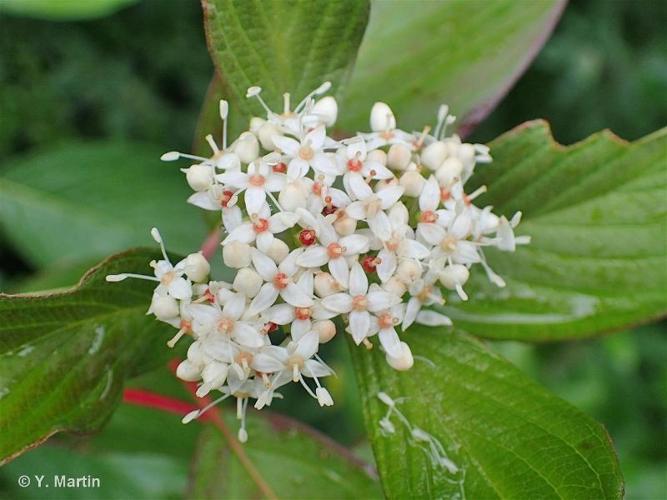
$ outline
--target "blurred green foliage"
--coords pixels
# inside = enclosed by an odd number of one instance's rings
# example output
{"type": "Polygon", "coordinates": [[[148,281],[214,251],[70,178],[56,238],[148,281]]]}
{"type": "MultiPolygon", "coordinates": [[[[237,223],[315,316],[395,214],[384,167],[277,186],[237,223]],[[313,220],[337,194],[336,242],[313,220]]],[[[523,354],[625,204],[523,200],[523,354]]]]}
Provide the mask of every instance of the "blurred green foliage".
{"type": "MultiPolygon", "coordinates": [[[[163,149],[189,149],[198,114],[212,71],[201,24],[199,3],[188,0],[145,0],[105,18],[88,21],[57,23],[0,14],[0,170],[13,156],[76,139],[106,138],[139,140],[153,143],[163,149]]],[[[635,139],[667,124],[667,3],[661,0],[576,0],[571,2],[552,39],[500,106],[474,134],[476,140],[485,141],[526,120],[541,117],[551,121],[556,139],[567,144],[605,127],[628,139],[635,139]]],[[[662,323],[592,341],[532,346],[515,343],[497,344],[502,353],[555,392],[605,424],[617,448],[627,483],[627,498],[644,499],[663,498],[667,490],[667,344],[667,327],[662,323]]],[[[275,410],[298,415],[347,445],[357,443],[363,435],[358,396],[352,385],[353,375],[342,341],[324,347],[339,353],[333,364],[339,375],[329,386],[340,405],[323,412],[305,398],[285,396],[289,403],[277,402],[275,410]]],[[[48,461],[78,461],[62,444],[88,452],[113,441],[120,425],[130,417],[151,426],[150,410],[128,410],[123,406],[104,433],[91,443],[61,436],[54,444],[31,453],[0,472],[0,495],[17,493],[13,486],[17,473],[45,473],[48,461]]],[[[17,273],[25,277],[30,267],[4,244],[0,233],[0,290],[15,286],[17,273]]],[[[167,475],[185,464],[168,450],[155,450],[170,457],[147,459],[151,470],[167,475]]],[[[101,454],[95,460],[115,474],[131,474],[138,464],[120,465],[116,458],[127,451],[118,449],[111,457],[101,454]]],[[[179,488],[185,477],[175,474],[168,487],[179,488]]],[[[160,496],[166,490],[151,485],[153,496],[160,496]]],[[[178,447],[187,458],[189,443],[178,447]]],[[[140,498],[131,488],[122,492],[140,498]]]]}

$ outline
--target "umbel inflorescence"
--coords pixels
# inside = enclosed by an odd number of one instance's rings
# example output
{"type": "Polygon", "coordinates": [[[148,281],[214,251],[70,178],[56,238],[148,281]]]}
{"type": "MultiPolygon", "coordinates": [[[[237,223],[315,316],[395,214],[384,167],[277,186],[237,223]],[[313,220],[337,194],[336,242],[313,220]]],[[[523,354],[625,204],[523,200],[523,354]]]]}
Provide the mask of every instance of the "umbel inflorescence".
{"type": "MultiPolygon", "coordinates": [[[[444,105],[438,110],[436,127],[415,134],[399,130],[390,106],[377,101],[370,111],[371,132],[336,141],[325,132],[336,121],[338,109],[334,97],[319,97],[331,88],[327,81],[293,108],[286,93],[282,112],[272,111],[262,99],[260,87],[248,88],[247,97],[257,99],[267,116],[251,118],[249,129],[229,145],[227,138],[228,103],[219,101],[223,128],[221,145],[210,136],[205,137],[213,151],[210,159],[172,151],[161,156],[165,162],[185,158],[197,162],[182,170],[194,193],[187,201],[205,210],[220,211],[225,234],[221,244],[224,264],[237,271],[232,283],[209,280],[210,265],[200,251],[172,265],[156,228],[150,233],[162,248],[163,260],[150,262],[155,276],[124,274],[107,276],[109,282],[135,277],[157,281],[149,312],[179,330],[167,344],[171,347],[185,335],[193,338],[186,359],[177,367],[178,378],[200,383],[196,394],[201,398],[212,392],[221,394],[211,405],[231,396],[237,399],[240,441],[246,441],[245,415],[250,399],[258,410],[271,404],[280,387],[291,382],[298,383],[324,407],[334,404],[331,395],[318,379],[334,373],[318,354],[318,346],[333,339],[338,327],[369,349],[375,335],[390,367],[405,371],[414,364],[410,348],[400,335],[412,324],[451,325],[449,318],[429,307],[444,304],[443,287],[467,301],[464,289],[472,266],[479,263],[494,284],[504,286],[503,280],[488,266],[482,248],[492,246],[508,252],[529,239],[513,235],[521,213],[508,220],[472,203],[485,187],[468,194],[463,187],[477,164],[492,161],[485,145],[463,143],[457,135],[446,136],[446,128],[455,121],[444,105]]],[[[198,417],[205,409],[186,415],[184,423],[198,417]]]]}

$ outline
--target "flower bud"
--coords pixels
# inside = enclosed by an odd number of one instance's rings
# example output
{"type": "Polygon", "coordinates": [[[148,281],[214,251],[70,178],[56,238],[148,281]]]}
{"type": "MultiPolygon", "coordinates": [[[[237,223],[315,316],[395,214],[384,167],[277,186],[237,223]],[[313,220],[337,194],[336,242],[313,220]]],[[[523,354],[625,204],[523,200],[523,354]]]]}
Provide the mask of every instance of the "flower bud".
{"type": "Polygon", "coordinates": [[[411,260],[403,260],[398,266],[396,273],[396,275],[404,284],[409,284],[413,282],[418,279],[421,275],[422,270],[421,266],[417,261],[411,260]]]}
{"type": "Polygon", "coordinates": [[[267,123],[266,120],[259,117],[253,117],[250,119],[249,126],[249,130],[253,133],[257,135],[261,127],[266,123],[267,123]]]}
{"type": "Polygon", "coordinates": [[[176,375],[179,379],[190,382],[195,382],[201,379],[200,369],[188,360],[183,360],[177,367],[176,371],[176,375]]]}
{"type": "Polygon", "coordinates": [[[259,274],[250,268],[240,268],[234,279],[233,284],[234,289],[250,298],[252,298],[256,296],[263,283],[263,281],[259,274]]]}
{"type": "Polygon", "coordinates": [[[313,325],[313,330],[318,333],[319,339],[319,343],[326,343],[330,341],[336,334],[336,327],[333,321],[329,320],[322,320],[320,321],[316,321],[313,325]]]}
{"type": "Polygon", "coordinates": [[[153,296],[149,310],[149,312],[155,315],[159,320],[164,321],[171,320],[179,316],[180,310],[177,300],[167,295],[161,295],[156,293],[153,296]]]}
{"type": "Polygon", "coordinates": [[[462,162],[464,167],[469,168],[474,165],[475,161],[475,150],[472,144],[463,143],[458,148],[458,157],[462,162]]]}
{"type": "Polygon", "coordinates": [[[266,122],[258,129],[257,134],[261,144],[265,150],[272,151],[278,148],[273,141],[273,137],[278,136],[282,136],[281,132],[274,124],[269,122],[266,122]]]}
{"type": "Polygon", "coordinates": [[[456,157],[451,157],[446,159],[436,171],[435,176],[441,186],[450,186],[455,180],[460,179],[463,169],[463,165],[460,159],[456,157]]]}
{"type": "Polygon", "coordinates": [[[400,185],[404,188],[404,195],[413,197],[417,197],[421,194],[424,184],[426,181],[422,175],[415,170],[411,170],[406,172],[401,176],[399,181],[400,185]]]}
{"type": "Polygon", "coordinates": [[[367,154],[366,161],[369,162],[376,162],[386,166],[387,162],[387,155],[382,149],[376,149],[371,151],[367,154]]]}
{"type": "Polygon", "coordinates": [[[327,296],[341,291],[341,286],[329,273],[325,272],[320,272],[315,275],[314,280],[314,285],[315,291],[318,296],[322,298],[327,296]]]}
{"type": "Polygon", "coordinates": [[[278,200],[281,206],[285,211],[292,212],[296,211],[297,208],[306,208],[307,202],[307,194],[305,190],[305,186],[300,181],[288,182],[283,189],[279,192],[278,200]]]}
{"type": "Polygon", "coordinates": [[[447,267],[439,273],[439,281],[446,288],[451,290],[456,289],[457,285],[464,285],[467,281],[469,277],[469,271],[466,266],[458,264],[454,264],[447,267]]]}
{"type": "Polygon", "coordinates": [[[371,109],[370,120],[370,126],[372,131],[376,132],[380,132],[388,130],[392,130],[396,128],[396,121],[393,113],[390,107],[386,103],[380,102],[376,102],[371,109]]]}
{"type": "Polygon", "coordinates": [[[289,253],[289,248],[287,244],[283,241],[275,237],[269,248],[265,253],[269,257],[277,264],[281,262],[286,258],[289,253]]]}
{"type": "Polygon", "coordinates": [[[441,141],[437,141],[428,145],[421,153],[421,164],[434,171],[439,168],[447,156],[447,145],[441,141]]]}
{"type": "Polygon", "coordinates": [[[197,252],[188,255],[185,260],[185,273],[189,279],[195,282],[204,282],[210,272],[210,265],[206,258],[203,256],[202,252],[197,252]]]}
{"type": "Polygon", "coordinates": [[[399,371],[405,371],[410,369],[414,365],[414,360],[411,351],[409,347],[405,342],[401,342],[401,352],[399,356],[390,356],[388,353],[386,356],[386,360],[389,365],[393,368],[399,371]]]}
{"type": "Polygon", "coordinates": [[[382,284],[382,288],[393,295],[400,297],[407,291],[407,287],[405,283],[403,283],[400,279],[394,276],[382,284]]]}
{"type": "Polygon", "coordinates": [[[337,218],[333,225],[336,231],[339,235],[344,236],[350,235],[355,232],[357,225],[357,221],[346,215],[344,215],[338,218],[337,218]]]}
{"type": "Polygon", "coordinates": [[[312,114],[317,115],[324,124],[328,127],[333,126],[337,118],[338,108],[335,98],[330,96],[326,96],[316,102],[312,109],[312,114]]]}
{"type": "Polygon", "coordinates": [[[249,245],[238,241],[233,241],[223,245],[223,261],[226,266],[233,268],[240,268],[249,267],[251,260],[251,250],[249,245]]]}
{"type": "Polygon", "coordinates": [[[242,163],[250,163],[258,158],[259,154],[259,142],[253,133],[249,132],[245,132],[240,135],[238,140],[234,143],[233,150],[238,156],[242,163]]]}
{"type": "Polygon", "coordinates": [[[411,161],[412,154],[408,146],[404,144],[393,144],[389,149],[387,156],[387,166],[390,168],[403,171],[407,168],[411,161]]]}
{"type": "Polygon", "coordinates": [[[196,191],[205,191],[213,183],[214,175],[214,171],[212,165],[200,164],[194,164],[188,168],[181,170],[186,173],[186,180],[191,188],[196,191]]]}

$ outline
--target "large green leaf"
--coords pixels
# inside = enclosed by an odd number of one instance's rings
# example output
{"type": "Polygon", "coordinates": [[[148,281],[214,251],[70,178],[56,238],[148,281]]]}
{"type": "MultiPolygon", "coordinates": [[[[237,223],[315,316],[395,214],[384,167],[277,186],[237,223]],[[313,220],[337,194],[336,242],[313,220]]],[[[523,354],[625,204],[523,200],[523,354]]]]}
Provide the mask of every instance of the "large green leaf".
{"type": "Polygon", "coordinates": [[[0,228],[10,242],[31,262],[40,266],[59,262],[101,258],[111,253],[150,242],[149,229],[154,226],[159,227],[170,249],[181,254],[187,253],[198,247],[206,232],[205,224],[195,208],[184,204],[190,192],[177,167],[159,162],[161,151],[152,147],[130,144],[106,142],[68,145],[9,163],[0,173],[0,228]]]}
{"type": "Polygon", "coordinates": [[[306,2],[287,2],[283,0],[202,0],[208,46],[219,77],[213,82],[204,104],[198,129],[207,133],[219,131],[219,122],[217,100],[224,96],[231,101],[232,109],[231,119],[236,132],[246,127],[248,116],[262,114],[258,104],[245,98],[246,90],[251,86],[262,86],[262,96],[275,110],[282,110],[282,94],[288,91],[292,96],[292,106],[325,81],[334,83],[334,95],[340,96],[344,82],[351,69],[368,20],[369,0],[317,0],[306,2]]]}
{"type": "Polygon", "coordinates": [[[621,498],[623,489],[621,472],[608,435],[602,427],[577,409],[541,388],[510,364],[467,335],[414,326],[405,335],[416,356],[415,366],[409,372],[398,372],[390,368],[378,348],[368,352],[350,344],[364,403],[365,418],[385,493],[390,498],[554,498],[583,499],[621,498]],[[395,414],[389,418],[395,433],[383,433],[380,423],[389,407],[377,397],[382,391],[396,401],[396,406],[418,437],[431,434],[432,442],[415,439],[404,422],[395,414]],[[446,459],[439,464],[438,457],[446,459]]]}
{"type": "Polygon", "coordinates": [[[119,9],[134,3],[138,0],[0,0],[0,12],[4,11],[12,14],[33,17],[41,19],[65,21],[66,20],[77,20],[101,17],[110,14],[119,9]]]}
{"type": "Polygon", "coordinates": [[[35,295],[0,295],[0,437],[0,464],[57,432],[67,430],[85,432],[95,430],[106,420],[118,401],[125,377],[152,368],[169,354],[164,345],[165,327],[145,314],[152,287],[150,282],[139,281],[110,284],[105,281],[105,275],[123,272],[145,273],[149,261],[156,257],[151,251],[134,250],[109,258],[88,273],[77,287],[62,293],[35,295]]]}
{"type": "MultiPolygon", "coordinates": [[[[302,424],[288,418],[273,414],[263,415],[251,415],[248,424],[249,440],[241,449],[259,473],[263,481],[278,498],[324,498],[340,499],[345,498],[364,499],[381,497],[379,484],[373,472],[348,451],[302,424]]],[[[245,498],[257,498],[261,496],[261,491],[226,444],[221,433],[211,426],[201,434],[199,447],[195,457],[189,497],[198,499],[245,498]]],[[[234,419],[227,417],[230,426],[238,425],[234,419]]]]}
{"type": "Polygon", "coordinates": [[[373,2],[370,21],[342,107],[340,126],[347,130],[367,129],[369,108],[374,101],[385,101],[391,105],[402,128],[419,127],[434,120],[435,111],[440,103],[447,103],[455,115],[461,117],[462,131],[466,131],[487,116],[532,61],[550,34],[564,7],[565,0],[516,1],[512,0],[453,0],[426,2],[389,0],[373,2]]]}
{"type": "Polygon", "coordinates": [[[525,215],[517,233],[532,236],[531,245],[519,247],[515,254],[488,251],[491,266],[507,280],[507,288],[498,288],[488,282],[483,272],[478,272],[470,286],[470,301],[463,303],[454,296],[444,309],[456,326],[476,335],[495,338],[511,338],[530,341],[585,337],[651,320],[667,313],[667,128],[634,143],[627,143],[607,132],[597,134],[580,143],[566,147],[555,143],[545,122],[528,122],[490,143],[494,163],[479,167],[470,189],[485,183],[490,191],[478,199],[480,203],[493,205],[499,212],[509,215],[520,209],[525,215]]]}

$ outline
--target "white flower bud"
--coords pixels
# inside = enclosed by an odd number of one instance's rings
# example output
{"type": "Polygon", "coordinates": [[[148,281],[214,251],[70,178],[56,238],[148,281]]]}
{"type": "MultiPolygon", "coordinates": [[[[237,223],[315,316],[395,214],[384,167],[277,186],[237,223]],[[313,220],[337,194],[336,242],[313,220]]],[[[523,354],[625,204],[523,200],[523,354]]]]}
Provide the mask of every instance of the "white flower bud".
{"type": "Polygon", "coordinates": [[[266,255],[269,257],[277,264],[281,262],[286,258],[289,253],[289,248],[287,244],[278,238],[274,238],[273,242],[269,248],[266,252],[266,255]]]}
{"type": "Polygon", "coordinates": [[[238,140],[235,143],[233,149],[238,156],[242,163],[250,163],[257,159],[259,155],[259,142],[253,133],[249,132],[245,132],[240,135],[238,140]]]}
{"type": "Polygon", "coordinates": [[[241,268],[236,275],[233,282],[233,288],[237,291],[242,293],[251,299],[256,296],[263,283],[263,281],[259,274],[250,268],[241,268]]]}
{"type": "Polygon", "coordinates": [[[337,233],[343,236],[350,235],[355,232],[357,225],[357,221],[346,215],[337,218],[333,225],[337,233]]]}
{"type": "Polygon", "coordinates": [[[318,387],[316,390],[316,395],[318,402],[321,406],[333,406],[334,402],[329,392],[326,388],[322,387],[318,387]]]}
{"type": "Polygon", "coordinates": [[[371,162],[376,162],[386,166],[387,162],[387,153],[380,149],[376,149],[371,151],[367,154],[366,161],[371,162]]]}
{"type": "Polygon", "coordinates": [[[149,312],[155,315],[160,321],[167,321],[178,317],[180,312],[179,305],[177,300],[167,295],[161,295],[156,293],[153,296],[149,310],[149,312]]]}
{"type": "Polygon", "coordinates": [[[297,208],[306,208],[307,202],[307,194],[305,186],[302,182],[294,181],[286,184],[284,188],[280,192],[278,198],[279,203],[284,210],[290,212],[295,212],[297,208]]]}
{"type": "Polygon", "coordinates": [[[267,122],[263,119],[259,117],[253,117],[250,119],[249,126],[249,130],[253,133],[257,135],[260,128],[267,122]]]}
{"type": "Polygon", "coordinates": [[[463,169],[463,165],[460,159],[456,157],[452,157],[446,159],[436,171],[435,176],[438,182],[442,186],[449,186],[458,179],[460,179],[463,169]]]}
{"type": "Polygon", "coordinates": [[[404,188],[404,195],[414,197],[418,197],[421,193],[423,189],[424,184],[426,181],[422,175],[415,170],[411,170],[406,172],[401,176],[399,181],[400,185],[404,188]]]}
{"type": "Polygon", "coordinates": [[[382,284],[382,288],[386,291],[390,293],[395,296],[401,297],[407,290],[407,285],[395,276],[394,276],[382,284]]]}
{"type": "Polygon", "coordinates": [[[445,142],[446,148],[446,156],[449,157],[453,157],[458,156],[459,149],[461,145],[460,141],[457,137],[457,140],[450,139],[445,142]]]}
{"type": "Polygon", "coordinates": [[[203,255],[202,252],[196,252],[188,255],[185,260],[185,273],[189,279],[195,282],[202,282],[206,280],[210,271],[210,264],[203,255]]]}
{"type": "Polygon", "coordinates": [[[200,369],[188,360],[183,360],[177,367],[176,371],[176,375],[179,379],[190,382],[195,382],[201,379],[200,369]]]}
{"type": "Polygon", "coordinates": [[[211,165],[201,164],[195,164],[186,169],[181,170],[185,172],[188,185],[195,191],[204,191],[209,188],[213,182],[214,176],[214,170],[211,165]]]}
{"type": "Polygon", "coordinates": [[[463,286],[467,281],[469,277],[469,271],[466,266],[458,264],[454,264],[447,267],[439,273],[439,281],[446,288],[451,290],[456,289],[457,285],[463,286]]]}
{"type": "Polygon", "coordinates": [[[320,272],[315,275],[314,280],[314,285],[315,291],[318,296],[323,298],[327,296],[341,291],[341,286],[329,273],[325,272],[320,272]]]}
{"type": "Polygon", "coordinates": [[[371,109],[370,120],[370,126],[372,131],[376,132],[380,132],[388,130],[392,130],[396,128],[396,120],[390,107],[386,103],[380,102],[376,102],[371,109]]]}
{"type": "Polygon", "coordinates": [[[404,144],[393,144],[389,149],[387,156],[387,166],[390,168],[403,171],[407,168],[411,161],[412,154],[408,146],[404,144]]]}
{"type": "Polygon", "coordinates": [[[396,272],[396,276],[405,284],[409,284],[413,282],[418,279],[421,275],[422,270],[421,266],[418,261],[410,260],[404,260],[399,264],[396,272]]]}
{"type": "Polygon", "coordinates": [[[411,351],[409,347],[405,342],[401,342],[401,352],[399,356],[390,356],[388,353],[386,356],[386,360],[389,365],[393,368],[400,371],[405,371],[410,369],[414,365],[414,360],[411,351]]]}
{"type": "Polygon", "coordinates": [[[257,134],[259,138],[261,145],[265,150],[272,151],[278,148],[273,141],[273,137],[278,136],[282,136],[281,131],[272,123],[266,122],[258,129],[257,134]]]}
{"type": "Polygon", "coordinates": [[[322,320],[314,322],[312,329],[319,334],[319,343],[326,343],[330,341],[336,334],[336,327],[334,322],[330,320],[322,320]]]}
{"type": "Polygon", "coordinates": [[[316,102],[312,109],[312,114],[317,115],[324,124],[328,127],[332,126],[336,122],[338,111],[338,106],[336,100],[330,96],[326,96],[316,102]]]}
{"type": "Polygon", "coordinates": [[[476,153],[473,144],[463,143],[458,148],[458,158],[460,159],[464,166],[468,168],[474,165],[475,161],[475,155],[476,153]]]}
{"type": "Polygon", "coordinates": [[[421,153],[421,164],[432,170],[436,170],[443,162],[447,156],[447,145],[441,141],[437,141],[428,145],[421,153]]]}
{"type": "Polygon", "coordinates": [[[223,261],[226,266],[233,268],[240,268],[249,267],[251,260],[251,250],[249,245],[238,241],[233,241],[223,245],[223,261]]]}

